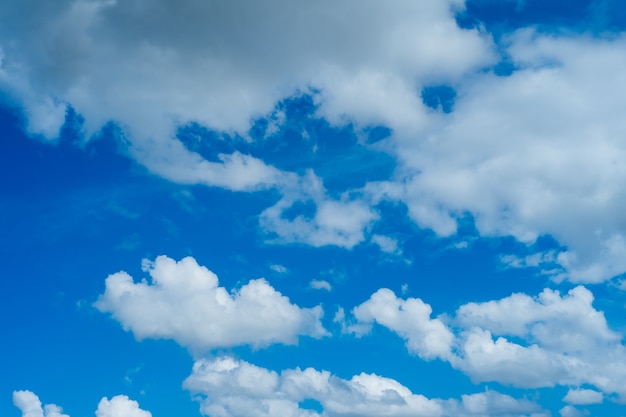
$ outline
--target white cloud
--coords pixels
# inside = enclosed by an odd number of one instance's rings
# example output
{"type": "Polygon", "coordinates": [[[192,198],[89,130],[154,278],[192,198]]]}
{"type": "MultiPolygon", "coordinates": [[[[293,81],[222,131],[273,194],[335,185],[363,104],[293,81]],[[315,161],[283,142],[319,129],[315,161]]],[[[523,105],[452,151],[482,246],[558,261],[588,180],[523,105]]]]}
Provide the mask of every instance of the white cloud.
{"type": "Polygon", "coordinates": [[[590,415],[588,414],[590,413],[586,412],[580,410],[570,405],[568,405],[559,410],[559,414],[563,417],[582,417],[590,415]]]}
{"type": "Polygon", "coordinates": [[[449,405],[450,411],[448,412],[450,416],[461,417],[518,417],[522,416],[543,417],[549,417],[551,414],[541,409],[537,404],[527,400],[520,399],[516,399],[508,395],[502,394],[495,391],[488,390],[487,392],[468,395],[462,395],[462,399],[460,404],[452,399],[449,405]]]}
{"type": "MultiPolygon", "coordinates": [[[[124,395],[119,395],[110,399],[102,398],[95,413],[97,417],[152,417],[150,412],[140,409],[138,403],[124,395]]],[[[43,407],[37,395],[30,391],[13,391],[13,403],[22,411],[22,417],[70,417],[62,413],[62,409],[56,405],[50,404],[43,407]]]]}
{"type": "Polygon", "coordinates": [[[260,4],[251,0],[234,6],[231,2],[197,2],[190,0],[174,3],[164,0],[127,2],[99,0],[66,0],[47,7],[36,1],[6,1],[0,8],[3,21],[11,21],[0,30],[0,46],[3,52],[0,74],[0,88],[10,93],[25,109],[31,132],[53,137],[63,121],[64,103],[69,103],[85,116],[86,132],[94,132],[110,119],[119,123],[132,142],[136,157],[160,175],[177,178],[179,168],[202,177],[213,169],[191,154],[178,153],[169,159],[167,152],[172,145],[173,127],[193,120],[216,129],[245,134],[252,118],[270,113],[279,99],[312,86],[319,90],[320,113],[332,120],[343,120],[344,116],[359,122],[415,126],[424,110],[417,92],[421,83],[453,78],[492,59],[491,43],[477,31],[457,28],[453,10],[463,7],[462,0],[416,2],[405,0],[388,4],[372,0],[338,3],[328,0],[313,2],[274,0],[260,4]],[[187,169],[179,167],[186,161],[195,163],[187,169]]]}
{"type": "Polygon", "coordinates": [[[354,308],[352,322],[346,318],[342,307],[337,312],[334,321],[341,326],[343,332],[350,332],[359,336],[369,332],[373,322],[386,327],[405,340],[408,351],[428,360],[438,358],[448,362],[455,368],[465,373],[475,382],[496,382],[523,388],[590,385],[598,390],[572,390],[567,398],[574,404],[602,400],[603,395],[616,395],[623,402],[626,397],[626,346],[622,343],[623,335],[609,328],[603,313],[593,307],[593,293],[579,285],[563,295],[554,290],[546,289],[535,297],[517,293],[505,298],[481,303],[467,303],[459,308],[447,327],[441,317],[432,319],[431,307],[418,298],[399,299],[391,290],[382,289],[373,294],[369,300],[354,308]]]}
{"type": "Polygon", "coordinates": [[[463,396],[462,401],[431,399],[412,392],[395,380],[372,374],[362,373],[349,379],[342,379],[325,371],[319,371],[312,368],[285,370],[279,373],[228,357],[221,357],[214,359],[196,361],[192,373],[184,382],[185,388],[202,396],[201,409],[202,414],[218,417],[260,417],[283,416],[318,417],[361,416],[365,417],[384,416],[426,416],[430,417],[445,416],[455,417],[464,416],[539,416],[540,409],[536,404],[494,392],[489,392],[463,396]],[[298,404],[305,400],[311,400],[318,403],[321,411],[301,408],[298,404]]]}
{"type": "Polygon", "coordinates": [[[366,201],[345,195],[338,199],[329,198],[321,180],[310,170],[304,177],[299,179],[296,186],[290,186],[283,189],[285,196],[273,206],[263,211],[260,216],[260,224],[263,230],[277,236],[269,241],[284,243],[298,242],[317,247],[329,245],[334,245],[350,249],[365,240],[365,231],[379,216],[366,201]],[[305,203],[314,206],[314,214],[298,213],[292,218],[286,217],[286,211],[293,209],[296,205],[305,203]]]}
{"type": "MultiPolygon", "coordinates": [[[[587,36],[546,36],[524,30],[505,38],[502,45],[518,69],[511,76],[500,76],[488,71],[476,71],[496,62],[490,37],[477,30],[460,30],[453,13],[464,6],[463,0],[437,1],[299,1],[233,2],[153,1],[64,0],[52,6],[33,0],[6,0],[0,6],[0,15],[6,23],[0,30],[0,89],[23,107],[28,131],[53,138],[63,122],[66,102],[83,115],[88,136],[111,120],[118,123],[130,144],[130,154],[155,173],[180,183],[196,183],[247,191],[275,186],[288,195],[299,181],[258,159],[235,151],[212,162],[187,149],[174,137],[177,126],[190,122],[245,136],[253,118],[271,114],[280,99],[312,90],[318,115],[333,124],[386,125],[394,131],[385,148],[396,154],[399,164],[392,180],[367,187],[377,193],[393,188],[397,198],[406,203],[410,217],[421,227],[433,229],[441,237],[455,234],[458,217],[471,213],[482,236],[511,236],[530,244],[540,235],[551,235],[566,248],[554,260],[560,267],[544,271],[573,282],[601,282],[626,271],[626,231],[623,219],[626,145],[620,140],[626,133],[626,124],[620,110],[625,104],[623,68],[626,64],[626,36],[598,39],[587,36]],[[449,84],[458,91],[453,112],[444,115],[423,105],[419,91],[430,84],[449,84]]],[[[378,217],[367,201],[323,198],[315,199],[316,213],[312,218],[285,219],[284,213],[298,200],[289,195],[261,215],[262,225],[282,242],[300,242],[318,246],[331,244],[351,248],[365,239],[364,230],[378,217]]]]}
{"type": "Polygon", "coordinates": [[[331,285],[328,281],[322,280],[312,280],[309,284],[310,287],[314,289],[319,289],[319,290],[323,289],[324,290],[329,291],[333,290],[331,285]]]}
{"type": "Polygon", "coordinates": [[[592,304],[594,299],[593,294],[586,288],[578,286],[563,296],[557,291],[545,288],[536,298],[518,293],[499,300],[482,303],[469,303],[459,307],[455,319],[465,328],[478,327],[489,330],[499,335],[508,335],[522,337],[532,342],[536,342],[545,347],[570,354],[593,350],[597,347],[619,342],[622,336],[609,329],[603,313],[594,309],[592,304]]]}
{"type": "Polygon", "coordinates": [[[562,400],[570,404],[581,405],[598,404],[603,402],[603,394],[597,391],[588,389],[570,389],[566,395],[562,400]]]}
{"type": "Polygon", "coordinates": [[[374,244],[378,245],[380,249],[384,252],[392,254],[401,254],[401,250],[398,246],[397,240],[388,236],[375,234],[371,236],[371,240],[374,244]]]}
{"type": "Polygon", "coordinates": [[[400,299],[389,289],[380,289],[366,301],[352,310],[353,314],[357,322],[357,327],[352,328],[358,333],[368,330],[362,325],[369,325],[374,322],[386,327],[400,335],[407,343],[408,350],[427,360],[437,358],[445,359],[449,356],[454,338],[453,334],[439,318],[431,319],[432,308],[421,300],[416,298],[400,299]]]}
{"type": "MultiPolygon", "coordinates": [[[[451,364],[466,373],[476,381],[496,381],[521,387],[579,386],[587,383],[607,394],[617,394],[622,398],[626,398],[626,347],[622,343],[623,336],[609,328],[603,313],[592,306],[594,296],[588,289],[579,286],[562,295],[557,291],[546,289],[536,297],[518,293],[499,300],[480,303],[469,303],[460,307],[457,312],[455,321],[463,330],[455,342],[458,355],[451,358],[451,364]]],[[[577,397],[592,396],[602,399],[602,393],[571,391],[570,398],[574,404],[577,397]]]]}
{"type": "Polygon", "coordinates": [[[42,404],[38,396],[29,390],[13,391],[13,402],[16,407],[20,409],[22,413],[22,417],[69,417],[68,415],[62,414],[62,410],[59,406],[52,404],[48,404],[42,407],[42,404]]]}
{"type": "Polygon", "coordinates": [[[144,269],[151,276],[151,281],[134,282],[131,276],[124,272],[113,273],[106,280],[106,289],[94,305],[101,311],[110,313],[127,330],[131,330],[138,339],[151,338],[170,338],[194,352],[199,353],[214,348],[248,344],[259,347],[275,343],[295,344],[299,335],[321,337],[327,334],[320,322],[322,307],[301,308],[291,303],[288,298],[280,294],[263,279],[253,280],[232,293],[219,286],[217,276],[190,257],[185,258],[178,262],[165,256],[160,256],[153,262],[145,262],[144,269]]]}
{"type": "Polygon", "coordinates": [[[140,409],[137,401],[131,400],[126,395],[119,395],[110,399],[102,398],[96,411],[96,417],[153,417],[150,412],[140,409]]]}
{"type": "Polygon", "coordinates": [[[279,274],[284,274],[290,271],[286,267],[285,266],[278,264],[272,264],[271,266],[270,264],[270,269],[279,274]]]}
{"type": "Polygon", "coordinates": [[[620,36],[608,40],[585,37],[554,37],[523,31],[508,38],[508,52],[519,69],[509,76],[498,76],[489,72],[477,75],[459,83],[454,111],[442,118],[441,125],[433,125],[422,140],[408,137],[394,139],[396,154],[401,165],[403,197],[398,197],[407,203],[410,216],[422,227],[432,228],[439,236],[449,236],[457,231],[457,219],[471,212],[481,236],[513,236],[522,242],[531,243],[540,235],[550,235],[568,249],[549,261],[563,267],[552,270],[555,280],[567,278],[574,282],[600,282],[626,271],[626,233],[622,208],[626,202],[626,193],[621,185],[626,179],[626,169],[622,162],[626,156],[626,147],[621,139],[626,133],[626,123],[619,110],[625,106],[624,75],[619,69],[626,65],[626,37],[620,36]]]}

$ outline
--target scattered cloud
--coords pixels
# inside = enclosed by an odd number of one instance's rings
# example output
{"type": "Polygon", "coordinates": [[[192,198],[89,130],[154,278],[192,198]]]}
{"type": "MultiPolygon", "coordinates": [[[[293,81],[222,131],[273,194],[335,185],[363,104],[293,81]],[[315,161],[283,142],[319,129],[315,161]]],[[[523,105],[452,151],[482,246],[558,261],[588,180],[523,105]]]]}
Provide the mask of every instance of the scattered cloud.
{"type": "Polygon", "coordinates": [[[555,279],[568,279],[574,283],[600,282],[626,271],[626,234],[621,209],[626,201],[626,194],[621,186],[626,178],[626,170],[621,162],[626,154],[626,147],[619,139],[626,133],[626,123],[617,110],[624,105],[624,94],[603,94],[625,77],[618,69],[626,65],[625,38],[595,39],[585,36],[554,36],[523,30],[508,37],[505,43],[506,51],[518,69],[508,76],[485,72],[459,84],[453,112],[446,115],[440,126],[433,126],[424,140],[396,137],[396,155],[403,175],[398,198],[407,204],[409,215],[420,226],[434,230],[439,236],[451,236],[457,231],[458,220],[470,213],[481,236],[512,236],[522,242],[534,243],[538,236],[550,235],[568,249],[559,253],[554,261],[561,267],[554,271],[555,279]]]}
{"type": "Polygon", "coordinates": [[[382,289],[373,294],[370,299],[353,309],[351,319],[346,319],[343,308],[338,310],[334,320],[346,331],[360,335],[368,333],[373,323],[386,327],[405,340],[408,351],[426,360],[438,358],[448,362],[477,382],[493,381],[522,388],[590,385],[599,390],[570,390],[566,402],[573,404],[589,404],[602,401],[603,395],[616,395],[623,401],[626,397],[626,347],[622,342],[624,336],[609,328],[604,314],[593,307],[593,293],[579,285],[563,296],[557,290],[545,289],[536,297],[518,293],[502,299],[479,303],[467,303],[458,309],[449,326],[439,318],[431,318],[432,310],[429,305],[416,298],[399,299],[391,290],[382,289]]]}
{"type": "Polygon", "coordinates": [[[563,399],[564,402],[575,405],[581,405],[598,404],[603,402],[603,394],[597,391],[588,389],[570,389],[566,395],[563,399]]]}
{"type": "Polygon", "coordinates": [[[42,404],[38,396],[29,390],[13,391],[13,402],[16,407],[20,409],[22,413],[22,417],[70,417],[67,415],[62,413],[62,409],[58,406],[53,404],[49,404],[42,407],[42,404]]]}
{"type": "MultiPolygon", "coordinates": [[[[102,398],[95,413],[97,417],[152,417],[151,413],[140,408],[138,403],[124,395],[119,395],[110,399],[102,398]]],[[[50,404],[43,407],[37,395],[30,391],[13,391],[13,403],[22,411],[22,417],[70,417],[62,413],[62,409],[56,405],[50,404]]]]}
{"type": "Polygon", "coordinates": [[[386,253],[401,255],[402,251],[399,247],[396,239],[387,236],[375,234],[371,236],[371,241],[378,246],[379,246],[380,250],[386,253]]]}
{"type": "Polygon", "coordinates": [[[201,412],[205,415],[228,417],[267,416],[333,417],[358,415],[363,417],[386,416],[426,416],[430,417],[489,416],[547,416],[538,405],[526,400],[520,400],[495,392],[488,392],[463,396],[461,401],[432,399],[413,393],[395,380],[373,374],[361,373],[348,380],[337,377],[326,371],[319,371],[312,368],[284,370],[280,373],[225,356],[209,360],[199,360],[194,364],[192,373],[184,382],[185,388],[202,397],[201,412]],[[305,408],[300,406],[305,400],[314,401],[319,407],[305,408]]]}
{"type": "Polygon", "coordinates": [[[312,280],[309,284],[310,287],[314,289],[330,291],[332,290],[332,286],[331,285],[328,281],[322,280],[312,280]]]}
{"type": "Polygon", "coordinates": [[[450,355],[454,338],[453,334],[439,318],[431,318],[432,308],[421,300],[416,298],[400,299],[390,289],[380,289],[371,296],[369,300],[354,308],[352,312],[357,322],[357,326],[352,328],[358,335],[368,330],[372,323],[377,323],[397,333],[407,342],[407,347],[410,352],[418,354],[422,358],[428,360],[436,358],[445,359],[450,355]]]}
{"type": "Polygon", "coordinates": [[[130,399],[124,395],[119,395],[110,399],[104,398],[101,400],[96,411],[96,417],[152,417],[151,413],[140,408],[138,402],[130,399]]]}
{"type": "Polygon", "coordinates": [[[285,267],[285,266],[278,264],[272,264],[271,266],[270,264],[270,269],[279,274],[284,274],[289,272],[288,268],[285,267]]]}
{"type": "Polygon", "coordinates": [[[171,338],[197,354],[215,348],[247,344],[258,347],[276,343],[295,344],[299,335],[321,337],[327,334],[320,322],[323,313],[321,307],[301,308],[291,303],[288,298],[279,293],[263,279],[253,280],[236,291],[229,293],[224,287],[219,287],[217,276],[190,257],[185,258],[178,262],[165,256],[158,256],[154,262],[144,261],[144,269],[151,277],[150,282],[144,280],[137,283],[124,271],[110,275],[106,280],[106,290],[93,305],[102,312],[109,313],[138,339],[153,338],[171,338]]]}
{"type": "Polygon", "coordinates": [[[333,245],[349,249],[365,240],[365,231],[380,216],[365,200],[353,198],[347,194],[338,199],[330,198],[320,178],[315,175],[312,171],[308,171],[306,175],[297,181],[297,186],[283,189],[285,195],[275,205],[264,210],[260,216],[260,226],[271,236],[276,236],[268,241],[278,243],[304,243],[316,247],[333,245]],[[296,212],[291,218],[287,216],[287,212],[297,208],[299,203],[313,205],[314,213],[296,212]]]}

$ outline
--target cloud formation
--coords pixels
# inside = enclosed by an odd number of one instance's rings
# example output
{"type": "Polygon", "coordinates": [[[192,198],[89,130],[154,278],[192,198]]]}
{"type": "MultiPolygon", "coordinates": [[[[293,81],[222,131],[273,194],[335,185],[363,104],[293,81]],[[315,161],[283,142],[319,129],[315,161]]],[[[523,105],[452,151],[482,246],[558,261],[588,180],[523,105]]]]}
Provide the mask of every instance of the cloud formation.
{"type": "Polygon", "coordinates": [[[288,417],[333,417],[358,415],[363,417],[386,416],[392,417],[407,416],[449,417],[490,416],[546,416],[536,404],[525,400],[520,400],[495,392],[488,392],[462,396],[462,401],[429,399],[422,395],[415,394],[395,380],[372,374],[362,373],[346,380],[333,375],[327,371],[319,371],[312,368],[285,370],[279,373],[239,360],[224,356],[209,360],[205,359],[195,362],[191,375],[184,382],[185,388],[202,396],[201,412],[212,417],[272,417],[278,415],[288,417]],[[301,406],[306,401],[316,404],[310,408],[301,406]]]}
{"type": "Polygon", "coordinates": [[[446,115],[440,125],[434,125],[424,138],[396,138],[396,155],[401,164],[404,182],[399,184],[398,198],[407,203],[410,216],[422,227],[432,228],[440,236],[453,235],[457,229],[457,219],[471,213],[480,234],[487,236],[512,236],[531,245],[539,236],[550,235],[567,248],[543,260],[538,266],[557,280],[567,278],[574,282],[600,282],[626,271],[626,232],[622,207],[626,201],[626,193],[621,185],[626,178],[626,170],[621,162],[626,155],[626,147],[621,139],[626,132],[626,124],[618,110],[625,104],[621,88],[625,76],[620,70],[626,63],[625,38],[595,39],[585,36],[550,36],[523,30],[507,37],[503,45],[509,58],[517,68],[507,77],[488,72],[477,75],[459,85],[453,112],[446,115]]]}
{"type": "Polygon", "coordinates": [[[374,322],[389,329],[406,341],[408,351],[426,359],[440,358],[478,382],[496,382],[523,388],[553,387],[557,385],[575,387],[587,384],[598,389],[571,389],[564,400],[572,405],[602,402],[603,395],[617,395],[621,401],[626,401],[626,347],[623,343],[623,335],[609,328],[604,314],[593,307],[593,293],[579,285],[563,295],[555,290],[545,289],[537,297],[516,293],[502,299],[479,303],[468,303],[461,306],[448,324],[438,318],[431,319],[432,308],[418,298],[400,299],[390,290],[382,289],[373,294],[366,302],[354,308],[350,320],[355,320],[354,324],[346,326],[346,320],[341,308],[334,319],[346,330],[359,334],[367,333],[374,322]]]}
{"type": "Polygon", "coordinates": [[[22,417],[70,417],[67,415],[62,413],[62,408],[53,404],[48,404],[43,406],[38,396],[32,392],[27,390],[13,391],[13,402],[16,407],[20,409],[22,413],[22,417]]]}
{"type": "MultiPolygon", "coordinates": [[[[110,401],[107,397],[102,398],[95,413],[97,417],[152,417],[151,413],[140,408],[138,402],[130,399],[124,395],[119,395],[111,398],[110,401]]],[[[22,411],[22,417],[69,417],[69,415],[62,414],[62,410],[59,406],[52,404],[42,406],[38,396],[29,390],[13,391],[13,403],[22,411]]]]}
{"type": "Polygon", "coordinates": [[[368,332],[372,323],[377,323],[395,332],[407,342],[407,347],[410,352],[418,354],[421,358],[429,360],[435,358],[446,359],[450,355],[453,341],[455,336],[439,318],[431,318],[432,308],[421,300],[416,298],[410,298],[406,300],[399,299],[390,289],[380,289],[366,301],[353,309],[352,313],[357,321],[357,325],[352,327],[352,331],[358,334],[368,332]]]}
{"type": "Polygon", "coordinates": [[[279,293],[263,279],[253,280],[236,291],[230,292],[219,286],[217,276],[190,257],[177,261],[165,256],[158,256],[154,262],[144,262],[144,270],[151,276],[151,281],[134,282],[131,276],[124,272],[113,273],[106,280],[106,290],[93,305],[102,312],[109,313],[138,339],[151,338],[166,338],[173,339],[197,354],[216,348],[248,344],[257,347],[265,346],[274,343],[295,344],[299,335],[322,337],[327,334],[320,322],[323,313],[321,307],[301,308],[291,303],[288,298],[279,293]]]}

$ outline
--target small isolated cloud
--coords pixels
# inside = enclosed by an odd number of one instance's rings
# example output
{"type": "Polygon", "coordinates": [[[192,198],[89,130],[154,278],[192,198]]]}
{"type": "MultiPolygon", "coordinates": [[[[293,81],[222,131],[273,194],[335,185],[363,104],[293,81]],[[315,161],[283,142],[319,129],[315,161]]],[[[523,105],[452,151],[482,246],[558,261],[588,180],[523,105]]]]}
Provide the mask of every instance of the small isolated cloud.
{"type": "Polygon", "coordinates": [[[371,241],[378,246],[379,246],[380,250],[386,253],[395,254],[401,254],[402,250],[401,252],[396,239],[387,236],[375,234],[371,236],[371,241]]]}
{"type": "Polygon", "coordinates": [[[332,286],[331,285],[328,281],[322,280],[312,280],[309,284],[310,287],[314,289],[321,290],[331,291],[332,290],[332,286]]]}
{"type": "Polygon", "coordinates": [[[537,404],[491,391],[483,393],[462,396],[462,401],[433,399],[414,393],[395,380],[374,374],[361,373],[349,379],[341,379],[327,371],[310,368],[302,370],[298,368],[277,372],[229,357],[221,357],[211,360],[199,360],[194,364],[192,373],[184,382],[185,388],[202,397],[201,414],[213,416],[246,417],[253,415],[260,417],[288,416],[313,417],[331,416],[394,417],[416,416],[433,417],[472,417],[499,416],[503,417],[546,416],[537,404]],[[305,400],[312,400],[319,404],[321,411],[300,408],[299,403],[305,400]]]}
{"type": "Polygon", "coordinates": [[[390,289],[380,289],[371,296],[369,300],[354,308],[352,312],[357,322],[357,330],[361,332],[373,323],[377,323],[395,332],[406,341],[408,350],[427,360],[437,358],[446,359],[450,354],[454,338],[453,334],[439,318],[431,319],[432,308],[421,300],[416,298],[400,299],[390,289]]]}
{"type": "Polygon", "coordinates": [[[594,390],[588,389],[570,389],[566,395],[563,399],[564,402],[575,405],[581,405],[598,404],[602,403],[604,398],[602,393],[594,390]]]}
{"type": "Polygon", "coordinates": [[[62,408],[53,404],[48,404],[42,407],[42,404],[38,396],[29,390],[13,391],[13,402],[16,407],[20,409],[22,413],[22,417],[70,417],[67,415],[62,413],[62,408]]]}
{"type": "Polygon", "coordinates": [[[217,276],[190,257],[185,258],[178,262],[166,256],[160,256],[153,262],[144,262],[144,269],[151,277],[150,281],[135,282],[125,271],[112,274],[105,280],[106,288],[94,305],[100,312],[110,313],[127,330],[132,331],[137,339],[154,338],[164,338],[173,339],[193,352],[199,353],[215,348],[248,344],[257,347],[277,343],[294,344],[300,334],[319,338],[327,334],[320,322],[323,313],[321,307],[301,308],[291,303],[288,298],[279,293],[263,279],[253,280],[236,291],[230,292],[219,286],[217,276]]]}
{"type": "Polygon", "coordinates": [[[270,269],[275,272],[279,274],[284,274],[288,272],[288,268],[285,267],[285,266],[278,264],[272,264],[271,266],[270,264],[270,269]]]}

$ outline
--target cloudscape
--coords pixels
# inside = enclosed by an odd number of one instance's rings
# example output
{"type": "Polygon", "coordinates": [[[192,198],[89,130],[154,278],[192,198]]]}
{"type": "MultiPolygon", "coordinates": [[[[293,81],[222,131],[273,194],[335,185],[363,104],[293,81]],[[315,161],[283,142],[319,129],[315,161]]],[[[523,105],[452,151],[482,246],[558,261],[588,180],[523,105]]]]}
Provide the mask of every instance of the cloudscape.
{"type": "Polygon", "coordinates": [[[626,416],[626,80],[626,13],[616,0],[57,0],[6,0],[0,3],[0,242],[3,352],[0,369],[0,415],[20,417],[204,417],[338,417],[342,416],[507,417],[626,416]]]}

